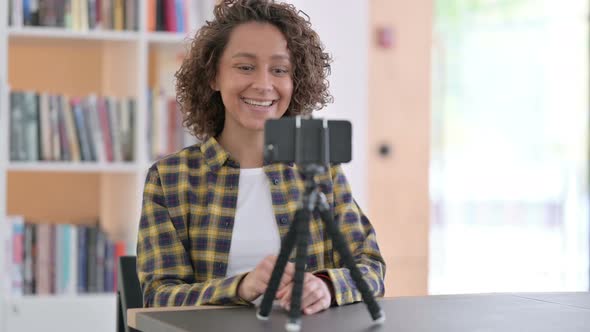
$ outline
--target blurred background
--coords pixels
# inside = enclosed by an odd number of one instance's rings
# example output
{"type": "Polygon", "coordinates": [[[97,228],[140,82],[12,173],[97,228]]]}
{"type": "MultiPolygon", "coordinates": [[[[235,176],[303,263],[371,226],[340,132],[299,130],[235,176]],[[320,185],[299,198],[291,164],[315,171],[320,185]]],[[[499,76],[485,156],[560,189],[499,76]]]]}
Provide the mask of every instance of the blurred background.
{"type": "MultiPolygon", "coordinates": [[[[350,120],[353,124],[353,161],[344,167],[356,199],[373,223],[387,265],[386,296],[501,292],[588,291],[590,276],[589,178],[590,0],[370,0],[291,0],[296,7],[308,16],[334,60],[329,84],[335,101],[315,116],[350,120]]],[[[174,75],[185,56],[194,33],[211,16],[215,0],[0,0],[0,238],[2,245],[0,252],[0,332],[29,331],[40,329],[114,331],[116,318],[117,257],[134,254],[145,173],[155,160],[196,142],[181,126],[175,98],[174,75]]]]}
{"type": "Polygon", "coordinates": [[[432,83],[430,185],[431,212],[429,292],[436,293],[499,291],[580,290],[588,289],[588,80],[588,0],[556,1],[479,1],[439,0],[435,2],[432,57],[432,83]]]}

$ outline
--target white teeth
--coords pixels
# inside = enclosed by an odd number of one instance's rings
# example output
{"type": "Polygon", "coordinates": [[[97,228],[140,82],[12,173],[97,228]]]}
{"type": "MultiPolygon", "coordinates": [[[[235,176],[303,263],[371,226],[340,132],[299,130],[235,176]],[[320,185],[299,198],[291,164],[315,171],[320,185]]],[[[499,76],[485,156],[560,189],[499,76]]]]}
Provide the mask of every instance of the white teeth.
{"type": "Polygon", "coordinates": [[[267,107],[272,105],[273,101],[258,101],[250,99],[247,99],[243,98],[242,100],[246,103],[255,106],[262,106],[267,107]]]}

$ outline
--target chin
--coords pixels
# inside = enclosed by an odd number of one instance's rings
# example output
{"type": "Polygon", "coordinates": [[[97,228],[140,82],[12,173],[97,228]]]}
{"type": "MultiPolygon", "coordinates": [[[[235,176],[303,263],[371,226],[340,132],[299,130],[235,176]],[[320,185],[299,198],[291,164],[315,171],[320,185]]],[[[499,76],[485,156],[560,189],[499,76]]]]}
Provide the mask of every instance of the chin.
{"type": "Polygon", "coordinates": [[[246,128],[249,130],[254,131],[264,131],[264,127],[265,121],[262,121],[258,122],[258,121],[255,123],[250,123],[244,126],[246,128]]]}

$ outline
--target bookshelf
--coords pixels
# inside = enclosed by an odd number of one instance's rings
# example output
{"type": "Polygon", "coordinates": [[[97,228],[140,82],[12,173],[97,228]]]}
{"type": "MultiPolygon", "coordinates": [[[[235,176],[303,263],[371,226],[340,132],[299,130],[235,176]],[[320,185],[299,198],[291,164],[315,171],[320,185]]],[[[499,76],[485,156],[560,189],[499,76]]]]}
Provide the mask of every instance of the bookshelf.
{"type": "Polygon", "coordinates": [[[114,295],[108,294],[95,294],[97,295],[61,296],[48,296],[26,297],[15,299],[6,307],[10,318],[6,323],[5,331],[38,331],[41,323],[46,331],[115,331],[114,322],[116,322],[116,299],[114,295]]]}
{"type": "MultiPolygon", "coordinates": [[[[141,198],[146,172],[155,157],[147,138],[153,120],[147,110],[151,103],[147,90],[156,87],[170,98],[173,87],[170,81],[171,72],[177,65],[169,54],[181,54],[186,50],[185,43],[194,31],[184,33],[153,31],[148,26],[150,9],[147,1],[137,1],[137,30],[76,29],[42,26],[9,25],[7,12],[11,15],[9,1],[0,1],[0,105],[0,240],[4,241],[10,230],[7,215],[22,215],[28,220],[39,222],[82,224],[90,220],[100,219],[101,227],[109,237],[127,244],[127,253],[134,254],[141,204],[141,198]],[[132,161],[55,161],[35,160],[31,161],[11,160],[10,148],[11,134],[11,94],[20,90],[76,97],[94,95],[118,98],[134,98],[132,161]]],[[[102,331],[115,329],[115,295],[111,293],[12,296],[5,286],[10,274],[0,273],[0,332],[24,331],[42,329],[66,331],[102,331]]],[[[199,19],[193,28],[199,27],[211,10],[215,0],[200,0],[191,8],[199,19]]],[[[5,269],[10,260],[4,248],[0,252],[0,268],[5,269]]]]}
{"type": "MultiPolygon", "coordinates": [[[[7,54],[7,34],[6,30],[7,22],[7,15],[0,15],[0,198],[7,197],[6,188],[6,181],[8,158],[9,155],[7,142],[9,137],[8,132],[8,122],[6,109],[8,108],[8,96],[6,83],[7,79],[6,75],[7,71],[7,62],[6,58],[7,54]]],[[[7,304],[4,284],[4,280],[0,288],[0,331],[6,331],[6,318],[7,304]]],[[[6,218],[6,199],[0,199],[0,235],[7,233],[6,218]]],[[[6,257],[4,243],[0,251],[0,267],[5,268],[8,257],[6,257]]],[[[6,8],[0,8],[0,11],[4,11],[6,8]]],[[[1,274],[6,278],[5,273],[1,274]]],[[[5,236],[0,236],[1,240],[5,236]]]]}
{"type": "MultiPolygon", "coordinates": [[[[98,163],[86,164],[78,162],[49,162],[42,161],[34,163],[24,162],[11,162],[7,167],[8,172],[69,172],[76,173],[74,172],[85,173],[133,173],[137,171],[137,165],[130,163],[98,163]]],[[[149,167],[147,164],[143,167],[149,167]]]]}
{"type": "MultiPolygon", "coordinates": [[[[96,41],[125,41],[132,42],[137,41],[139,37],[139,33],[134,31],[68,31],[63,28],[51,27],[44,27],[29,26],[25,27],[8,27],[7,31],[9,39],[20,40],[30,39],[34,40],[45,39],[61,39],[77,41],[83,40],[96,41]]],[[[168,35],[171,33],[163,33],[162,34],[168,35]]]]}
{"type": "Polygon", "coordinates": [[[168,45],[172,44],[173,45],[177,44],[182,43],[186,40],[186,36],[182,34],[172,34],[164,32],[151,32],[147,34],[147,40],[150,45],[163,44],[168,45]]]}

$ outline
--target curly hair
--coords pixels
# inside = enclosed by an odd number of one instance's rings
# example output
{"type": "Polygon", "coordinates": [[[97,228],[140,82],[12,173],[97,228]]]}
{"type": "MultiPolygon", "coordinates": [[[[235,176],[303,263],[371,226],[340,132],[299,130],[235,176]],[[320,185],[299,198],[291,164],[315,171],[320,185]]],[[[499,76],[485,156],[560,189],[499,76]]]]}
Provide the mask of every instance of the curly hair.
{"type": "Polygon", "coordinates": [[[318,35],[312,28],[308,16],[289,4],[277,3],[273,0],[225,0],[215,6],[213,19],[200,28],[192,40],[189,51],[180,68],[175,74],[177,99],[183,116],[183,125],[195,136],[201,139],[218,136],[222,132],[225,118],[225,110],[220,93],[212,89],[210,84],[215,79],[220,59],[227,44],[231,33],[236,26],[252,21],[272,24],[280,30],[287,41],[287,45],[293,67],[293,94],[288,108],[284,116],[304,115],[323,108],[328,103],[332,102],[333,98],[328,90],[329,84],[327,77],[330,73],[331,56],[326,53],[318,35]]]}

